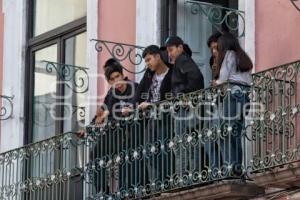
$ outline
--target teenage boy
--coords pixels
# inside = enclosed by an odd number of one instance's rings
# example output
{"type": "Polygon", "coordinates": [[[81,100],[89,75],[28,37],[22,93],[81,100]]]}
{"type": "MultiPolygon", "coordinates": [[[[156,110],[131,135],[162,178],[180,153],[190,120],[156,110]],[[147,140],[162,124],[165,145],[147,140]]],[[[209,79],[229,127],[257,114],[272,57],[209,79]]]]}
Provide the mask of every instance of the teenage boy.
{"type": "MultiPolygon", "coordinates": [[[[192,145],[190,138],[198,139],[194,137],[192,133],[200,124],[198,119],[196,119],[194,111],[191,109],[186,109],[186,106],[190,105],[190,102],[186,101],[186,99],[183,99],[184,105],[180,105],[178,111],[174,113],[174,120],[175,140],[182,141],[178,143],[178,148],[174,151],[175,155],[175,165],[176,176],[180,179],[182,179],[184,175],[192,174],[200,169],[199,163],[200,157],[200,150],[198,145],[192,145]],[[184,145],[188,143],[188,146],[184,145]]],[[[204,79],[202,74],[199,68],[193,60],[187,53],[184,47],[186,45],[180,37],[176,36],[172,36],[167,39],[165,43],[171,63],[174,64],[172,78],[172,92],[175,97],[182,96],[180,95],[203,89],[204,87],[204,79]]],[[[201,107],[200,112],[201,114],[203,111],[201,107]]]]}
{"type": "Polygon", "coordinates": [[[103,123],[105,118],[112,119],[117,118],[121,116],[121,110],[125,107],[132,106],[132,104],[138,84],[134,82],[129,80],[128,78],[124,76],[123,71],[123,66],[119,62],[114,59],[110,59],[104,64],[105,77],[111,88],[108,92],[104,100],[104,106],[97,110],[98,115],[95,116],[95,124],[99,124],[103,123]]]}
{"type": "MultiPolygon", "coordinates": [[[[132,106],[132,104],[138,84],[132,81],[128,80],[128,78],[124,76],[123,71],[123,66],[119,62],[114,59],[110,59],[105,62],[104,68],[104,73],[107,81],[112,88],[108,91],[103,104],[97,111],[96,115],[91,124],[105,124],[105,120],[113,120],[122,116],[121,110],[125,107],[132,106]]],[[[97,137],[97,141],[91,153],[91,158],[93,163],[98,164],[97,160],[104,157],[118,154],[126,148],[125,144],[128,139],[124,134],[116,134],[112,131],[108,131],[109,134],[104,134],[97,137]]],[[[128,174],[125,166],[121,166],[112,174],[112,180],[107,180],[105,169],[97,172],[98,173],[94,173],[95,186],[97,191],[104,191],[108,188],[112,191],[117,191],[121,189],[121,187],[127,184],[127,178],[123,175],[128,174]]],[[[101,169],[98,166],[97,169],[101,169]]]]}
{"type": "Polygon", "coordinates": [[[204,88],[204,79],[202,74],[199,68],[192,58],[184,51],[184,45],[185,45],[183,41],[180,37],[176,36],[172,36],[167,39],[165,44],[167,48],[169,58],[171,63],[174,64],[172,78],[172,93],[175,95],[187,93],[199,90],[204,88]]]}
{"type": "MultiPolygon", "coordinates": [[[[172,68],[168,62],[167,53],[166,51],[162,51],[157,45],[149,45],[143,52],[142,56],[147,66],[147,69],[137,89],[135,97],[135,102],[138,108],[139,109],[144,110],[154,105],[155,109],[159,108],[158,102],[165,100],[171,97],[171,88],[172,68]]],[[[144,133],[143,136],[145,141],[143,145],[145,147],[154,146],[159,143],[162,145],[166,144],[169,139],[171,139],[171,133],[167,131],[169,125],[167,121],[167,113],[161,112],[158,120],[155,116],[145,121],[143,129],[144,133]]],[[[163,182],[166,178],[171,176],[170,165],[171,167],[171,153],[166,151],[159,153],[151,152],[148,147],[148,155],[146,159],[147,179],[147,183],[163,182]]]]}
{"type": "Polygon", "coordinates": [[[147,69],[137,89],[135,97],[134,102],[139,104],[138,108],[144,109],[151,103],[162,101],[166,99],[170,98],[171,86],[172,68],[169,67],[170,64],[165,61],[162,55],[163,52],[160,50],[158,46],[154,45],[150,45],[144,50],[142,55],[144,59],[147,66],[147,69]]]}

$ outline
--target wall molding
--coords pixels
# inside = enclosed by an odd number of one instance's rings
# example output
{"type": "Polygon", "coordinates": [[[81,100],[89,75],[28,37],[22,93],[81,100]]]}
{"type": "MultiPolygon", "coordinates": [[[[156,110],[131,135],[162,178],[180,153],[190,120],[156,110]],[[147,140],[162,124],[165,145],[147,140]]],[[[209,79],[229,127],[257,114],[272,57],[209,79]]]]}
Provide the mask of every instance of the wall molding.
{"type": "Polygon", "coordinates": [[[95,49],[94,43],[90,40],[93,39],[98,38],[98,18],[100,14],[99,15],[98,4],[98,0],[86,0],[87,4],[87,48],[86,65],[89,69],[88,68],[89,84],[89,89],[87,93],[86,100],[86,111],[85,124],[88,125],[94,116],[97,108],[97,90],[98,60],[98,53],[95,49]]]}
{"type": "Polygon", "coordinates": [[[1,124],[1,139],[0,150],[1,152],[22,146],[23,145],[24,127],[24,94],[25,88],[24,84],[25,72],[26,32],[27,22],[26,1],[8,0],[3,0],[4,26],[3,58],[3,94],[14,96],[14,112],[11,118],[1,124]]]}
{"type": "MultiPolygon", "coordinates": [[[[243,45],[246,52],[247,52],[251,59],[255,67],[255,65],[256,56],[255,45],[255,34],[256,30],[255,19],[256,15],[255,10],[255,0],[250,0],[252,1],[246,0],[242,0],[240,1],[239,2],[239,9],[245,11],[245,34],[244,43],[243,45]]],[[[256,68],[254,67],[252,72],[254,73],[256,68]]]]}

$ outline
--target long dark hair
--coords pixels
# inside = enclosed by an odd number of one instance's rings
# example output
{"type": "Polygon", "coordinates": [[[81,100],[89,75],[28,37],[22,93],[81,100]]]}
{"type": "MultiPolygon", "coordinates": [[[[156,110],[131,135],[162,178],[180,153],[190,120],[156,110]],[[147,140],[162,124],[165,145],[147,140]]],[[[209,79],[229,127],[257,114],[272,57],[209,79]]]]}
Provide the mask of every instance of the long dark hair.
{"type": "Polygon", "coordinates": [[[238,40],[235,36],[230,33],[224,33],[218,40],[218,49],[217,66],[220,71],[226,52],[230,50],[234,51],[236,54],[237,71],[244,72],[250,71],[253,67],[253,64],[250,58],[247,54],[241,47],[238,40]]]}

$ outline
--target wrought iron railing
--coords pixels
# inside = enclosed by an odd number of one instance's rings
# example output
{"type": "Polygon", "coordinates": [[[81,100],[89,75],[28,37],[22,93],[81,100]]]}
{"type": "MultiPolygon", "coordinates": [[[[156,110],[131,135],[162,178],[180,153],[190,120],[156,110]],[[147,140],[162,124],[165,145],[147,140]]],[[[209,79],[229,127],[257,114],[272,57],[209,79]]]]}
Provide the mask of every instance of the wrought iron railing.
{"type": "Polygon", "coordinates": [[[12,102],[14,98],[14,96],[12,96],[0,95],[1,103],[0,101],[1,105],[0,120],[6,120],[12,117],[13,113],[13,102],[12,102]]]}
{"type": "Polygon", "coordinates": [[[83,156],[82,140],[72,133],[67,133],[36,143],[32,144],[0,154],[0,200],[13,199],[13,200],[30,199],[38,200],[45,199],[54,199],[58,200],[69,199],[82,199],[75,196],[76,195],[80,195],[80,191],[76,194],[76,183],[75,178],[81,174],[82,164],[79,162],[83,156]]]}
{"type": "Polygon", "coordinates": [[[89,145],[88,146],[91,156],[84,171],[87,185],[87,199],[125,199],[140,198],[180,189],[196,186],[226,179],[233,179],[246,180],[251,177],[251,173],[257,173],[295,162],[299,162],[300,147],[299,134],[300,95],[297,91],[300,83],[300,62],[298,61],[254,74],[252,86],[247,87],[230,83],[189,94],[179,99],[163,102],[146,111],[137,111],[131,115],[115,121],[110,121],[105,127],[98,127],[92,126],[87,128],[89,145]],[[240,113],[244,113],[243,118],[232,119],[227,117],[240,117],[240,113]]]}
{"type": "Polygon", "coordinates": [[[247,172],[250,166],[247,148],[241,148],[249,145],[251,137],[246,134],[250,126],[245,126],[242,117],[235,121],[229,117],[234,112],[239,115],[241,111],[228,110],[228,105],[235,106],[241,102],[239,109],[247,109],[249,101],[247,97],[251,91],[250,87],[227,83],[215,88],[211,88],[189,94],[179,99],[163,102],[146,111],[138,111],[122,119],[110,122],[102,128],[92,127],[87,127],[88,136],[87,140],[90,141],[91,160],[87,164],[85,172],[90,189],[88,195],[88,199],[110,199],[139,198],[177,189],[181,189],[192,186],[230,178],[247,179],[247,172]],[[236,96],[230,94],[237,87],[239,91],[236,96]]]}
{"type": "Polygon", "coordinates": [[[195,15],[202,15],[206,16],[207,19],[216,30],[222,33],[224,32],[224,26],[226,30],[235,34],[239,37],[244,37],[245,35],[245,13],[242,11],[225,7],[220,6],[215,4],[213,4],[197,1],[186,1],[185,4],[189,6],[190,6],[190,12],[195,15]]]}
{"type": "Polygon", "coordinates": [[[172,100],[161,102],[144,111],[136,110],[129,115],[116,120],[110,121],[104,126],[88,126],[85,137],[79,139],[75,133],[68,133],[0,154],[0,199],[123,199],[130,199],[158,195],[165,192],[170,192],[228,179],[246,180],[252,178],[251,173],[258,173],[280,166],[284,166],[300,160],[299,124],[300,120],[300,95],[298,91],[300,82],[300,61],[298,61],[254,74],[252,86],[245,86],[234,83],[225,83],[219,86],[195,92],[172,100]],[[244,113],[243,118],[239,118],[240,113],[244,113]],[[239,114],[233,119],[232,114],[239,114]]]}
{"type": "Polygon", "coordinates": [[[299,160],[300,140],[300,120],[299,116],[300,110],[300,95],[299,91],[300,81],[300,61],[298,61],[257,73],[253,75],[253,97],[252,101],[260,104],[264,108],[264,112],[258,113],[254,113],[256,120],[252,120],[252,139],[253,151],[252,155],[253,159],[252,164],[253,170],[266,170],[274,167],[288,164],[299,160]]]}

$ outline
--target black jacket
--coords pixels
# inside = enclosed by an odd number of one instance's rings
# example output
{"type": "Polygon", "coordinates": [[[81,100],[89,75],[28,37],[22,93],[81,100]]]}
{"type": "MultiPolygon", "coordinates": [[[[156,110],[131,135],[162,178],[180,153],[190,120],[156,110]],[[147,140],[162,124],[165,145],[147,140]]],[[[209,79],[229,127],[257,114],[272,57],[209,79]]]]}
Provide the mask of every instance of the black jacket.
{"type": "MultiPolygon", "coordinates": [[[[136,94],[134,100],[135,105],[147,101],[149,102],[150,100],[151,95],[150,92],[150,88],[152,83],[152,79],[154,75],[154,72],[149,69],[147,69],[140,83],[137,88],[136,94]]],[[[169,70],[167,74],[165,76],[161,84],[160,91],[160,101],[166,100],[170,95],[171,93],[171,84],[172,72],[172,68],[169,68],[169,70]]]]}
{"type": "MultiPolygon", "coordinates": [[[[112,88],[110,88],[110,89],[107,93],[104,100],[104,106],[102,106],[104,110],[108,110],[110,113],[108,117],[110,120],[113,116],[113,111],[116,116],[121,116],[121,102],[127,105],[128,106],[132,106],[134,102],[134,100],[135,94],[137,90],[138,84],[130,80],[126,77],[123,81],[127,81],[127,87],[124,93],[120,93],[119,91],[112,88]]],[[[91,124],[94,124],[97,116],[95,116],[92,121],[91,124]]]]}
{"type": "Polygon", "coordinates": [[[199,90],[204,88],[204,79],[202,74],[199,68],[192,58],[187,55],[183,53],[176,59],[175,64],[173,69],[172,80],[172,93],[176,96],[179,94],[183,93],[187,93],[199,90]]]}

